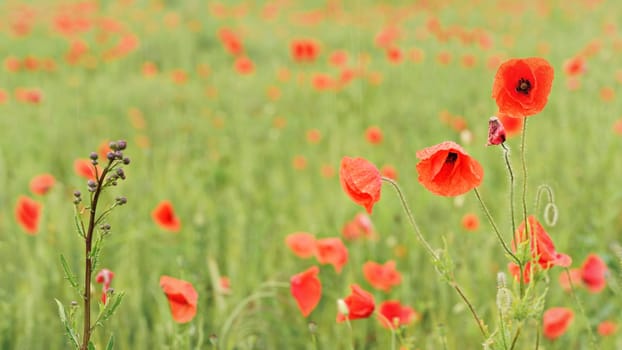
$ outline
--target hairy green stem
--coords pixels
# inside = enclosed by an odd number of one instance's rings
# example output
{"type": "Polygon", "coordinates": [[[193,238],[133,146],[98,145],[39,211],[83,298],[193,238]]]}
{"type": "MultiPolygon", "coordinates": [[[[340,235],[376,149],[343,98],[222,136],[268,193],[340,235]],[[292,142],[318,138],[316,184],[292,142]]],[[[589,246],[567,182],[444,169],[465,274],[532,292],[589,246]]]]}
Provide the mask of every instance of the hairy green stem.
{"type": "Polygon", "coordinates": [[[479,202],[484,211],[484,212],[494,231],[499,241],[506,252],[510,256],[519,264],[521,263],[517,256],[513,253],[504,240],[488,208],[484,202],[477,188],[474,188],[474,191],[479,202]]]}
{"type": "MultiPolygon", "coordinates": [[[[440,263],[440,258],[425,239],[422,234],[407,203],[399,185],[393,180],[386,177],[382,177],[382,180],[392,185],[399,197],[401,204],[418,239],[426,249],[433,259],[435,263],[440,263]]],[[[472,304],[468,299],[458,284],[453,280],[449,283],[456,291],[468,307],[484,338],[488,338],[488,334],[483,325],[484,325],[474,308],[472,304]]]]}

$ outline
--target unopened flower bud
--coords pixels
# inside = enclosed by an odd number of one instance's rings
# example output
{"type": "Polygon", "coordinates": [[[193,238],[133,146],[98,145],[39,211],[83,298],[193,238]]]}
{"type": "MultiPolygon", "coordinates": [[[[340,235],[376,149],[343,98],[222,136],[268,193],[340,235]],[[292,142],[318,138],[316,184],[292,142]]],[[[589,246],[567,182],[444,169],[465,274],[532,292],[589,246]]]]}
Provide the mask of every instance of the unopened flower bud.
{"type": "Polygon", "coordinates": [[[347,317],[349,314],[349,308],[345,301],[342,299],[338,299],[337,302],[337,306],[338,312],[342,314],[347,318],[347,317]]]}
{"type": "Polygon", "coordinates": [[[489,124],[488,141],[487,146],[494,145],[498,145],[503,143],[506,139],[506,133],[502,123],[500,122],[498,118],[493,116],[489,120],[489,124]]]}
{"type": "Polygon", "coordinates": [[[106,156],[108,160],[113,160],[115,159],[115,155],[114,152],[110,152],[112,151],[108,152],[107,152],[106,156]]]}
{"type": "Polygon", "coordinates": [[[118,150],[118,146],[117,142],[110,142],[109,144],[109,148],[114,151],[118,150]]]}
{"type": "Polygon", "coordinates": [[[127,142],[124,140],[118,140],[117,142],[118,150],[124,150],[127,146],[127,142]]]}
{"type": "Polygon", "coordinates": [[[506,314],[510,310],[512,303],[512,298],[513,300],[512,294],[510,290],[506,288],[499,288],[497,292],[496,298],[496,302],[497,306],[501,313],[506,314]]]}
{"type": "Polygon", "coordinates": [[[125,197],[117,197],[116,199],[116,203],[119,205],[123,205],[127,203],[127,198],[125,197]]]}
{"type": "Polygon", "coordinates": [[[123,159],[123,164],[128,165],[130,164],[130,158],[126,157],[123,159]]]}
{"type": "Polygon", "coordinates": [[[79,198],[81,197],[81,192],[77,190],[73,192],[74,197],[79,198]]]}
{"type": "Polygon", "coordinates": [[[117,168],[116,171],[116,175],[123,180],[125,180],[126,177],[125,176],[124,170],[121,168],[117,168]]]}
{"type": "Polygon", "coordinates": [[[89,156],[90,159],[93,160],[97,160],[98,158],[98,154],[95,152],[91,152],[89,156]]]}

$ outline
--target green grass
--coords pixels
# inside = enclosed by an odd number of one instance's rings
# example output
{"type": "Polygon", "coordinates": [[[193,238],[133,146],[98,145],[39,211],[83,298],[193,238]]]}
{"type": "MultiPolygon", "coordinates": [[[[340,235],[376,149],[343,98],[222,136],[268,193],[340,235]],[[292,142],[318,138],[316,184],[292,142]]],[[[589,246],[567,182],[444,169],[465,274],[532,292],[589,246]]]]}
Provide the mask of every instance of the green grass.
{"type": "MultiPolygon", "coordinates": [[[[456,278],[492,331],[497,327],[496,276],[508,263],[472,192],[465,195],[463,207],[428,192],[417,182],[415,151],[445,140],[457,140],[484,166],[485,178],[480,190],[505,235],[510,239],[507,177],[500,148],[485,147],[488,118],[497,111],[490,94],[495,70],[486,67],[487,57],[545,57],[555,68],[556,76],[546,109],[529,120],[527,137],[528,203],[532,207],[537,186],[544,183],[553,187],[560,217],[555,227],[547,227],[559,251],[572,255],[576,267],[593,251],[607,261],[612,278],[620,276],[620,265],[610,246],[622,233],[622,190],[620,186],[622,138],[612,132],[612,124],[622,117],[622,82],[614,76],[622,69],[619,16],[622,6],[607,0],[590,9],[581,2],[553,2],[542,15],[537,1],[524,2],[525,12],[504,12],[496,1],[462,2],[445,1],[415,8],[398,23],[403,35],[396,44],[406,52],[415,46],[426,53],[423,63],[390,64],[372,39],[411,3],[402,0],[383,7],[372,1],[343,1],[343,14],[310,26],[292,22],[293,14],[323,8],[323,2],[292,2],[283,7],[278,18],[268,22],[260,17],[264,2],[250,2],[246,17],[216,19],[203,1],[173,2],[137,1],[125,6],[122,1],[101,3],[95,17],[114,18],[139,37],[140,47],[121,59],[105,63],[100,56],[119,37],[114,35],[104,44],[97,44],[97,29],[82,34],[98,64],[93,68],[65,63],[68,40],[47,30],[55,5],[42,1],[30,2],[37,13],[32,33],[22,38],[12,35],[8,26],[16,1],[0,2],[0,51],[4,57],[53,57],[58,65],[54,72],[1,72],[0,87],[12,96],[0,108],[0,349],[66,349],[54,297],[67,305],[77,297],[63,278],[59,257],[63,253],[77,273],[82,271],[83,245],[73,229],[71,196],[75,188],[85,192],[85,181],[73,173],[73,160],[86,157],[105,140],[127,139],[132,163],[127,169],[128,180],[105,196],[110,201],[120,194],[127,196],[129,204],[111,215],[112,235],[105,243],[101,265],[115,271],[114,288],[127,294],[118,312],[94,340],[101,348],[112,332],[118,349],[152,349],[209,348],[209,335],[221,336],[222,327],[243,299],[262,290],[273,290],[274,296],[249,303],[232,323],[228,349],[314,349],[306,323],[317,322],[318,349],[348,349],[352,343],[348,326],[335,323],[337,299],[347,296],[351,282],[373,291],[361,274],[363,262],[395,259],[404,282],[389,293],[374,291],[377,303],[395,298],[421,312],[422,320],[405,328],[416,349],[478,348],[483,341],[462,300],[438,276],[430,260],[412,232],[395,193],[387,185],[371,217],[380,240],[347,243],[351,258],[340,275],[329,266],[320,266],[324,293],[318,308],[305,321],[287,289],[260,289],[266,281],[288,282],[290,277],[316,262],[296,258],[283,243],[287,233],[306,230],[320,237],[339,236],[344,223],[363,210],[350,201],[340,187],[338,176],[323,177],[319,169],[326,164],[337,170],[342,156],[363,156],[378,165],[393,164],[425,236],[438,249],[445,240],[456,265],[456,278]],[[370,57],[365,69],[382,74],[382,84],[375,86],[362,76],[340,91],[316,92],[308,82],[313,72],[339,73],[326,62],[331,51],[345,48],[354,66],[360,53],[370,57]],[[45,206],[38,235],[26,236],[13,217],[17,196],[28,193],[29,179],[42,172],[52,172],[58,182],[48,195],[36,199],[45,206]],[[175,325],[158,281],[165,274],[191,281],[199,293],[198,314],[190,324],[175,325]],[[494,45],[489,51],[454,39],[442,43],[432,36],[416,37],[432,16],[446,28],[482,29],[491,35],[494,45]],[[223,50],[216,33],[223,26],[241,31],[246,51],[255,64],[255,74],[243,77],[233,71],[233,58],[223,50]],[[588,68],[578,91],[568,91],[562,65],[594,40],[600,40],[603,49],[587,59],[588,68]],[[178,235],[159,230],[149,213],[163,198],[171,201],[184,226],[178,235]],[[291,39],[310,36],[323,44],[317,63],[295,64],[288,53],[291,39]],[[212,259],[222,274],[230,277],[233,293],[216,304],[208,266],[212,259]],[[474,140],[464,145],[458,133],[438,119],[442,110],[465,117],[474,140]],[[16,101],[12,93],[18,87],[41,88],[44,100],[37,106],[16,101]],[[476,233],[467,233],[459,223],[466,212],[477,212],[483,225],[476,233]],[[384,143],[373,146],[364,141],[365,128],[378,124],[384,132],[384,143]],[[190,78],[183,86],[172,83],[168,73],[174,69],[184,69],[190,78]],[[145,61],[155,62],[161,72],[155,77],[143,78],[140,68],[145,61]],[[147,123],[143,129],[134,128],[128,109],[137,107],[147,123]],[[306,132],[314,127],[323,134],[319,145],[306,142],[306,132]],[[458,61],[464,53],[476,56],[477,65],[467,70],[458,61]],[[614,88],[616,99],[603,103],[598,92],[605,86],[614,88]],[[180,26],[171,29],[164,25],[166,14],[179,14],[180,26]],[[454,59],[446,67],[436,62],[438,52],[449,51],[454,59]],[[295,170],[291,163],[297,154],[306,157],[307,169],[295,170]],[[276,86],[282,94],[276,102],[267,97],[267,88],[276,86]],[[198,63],[210,66],[210,76],[202,77],[196,73],[198,63]],[[276,73],[284,67],[292,74],[288,81],[279,80],[276,73]],[[612,36],[603,32],[605,22],[619,25],[612,36]],[[405,256],[395,256],[394,245],[406,248],[405,256]],[[273,126],[279,117],[287,121],[283,129],[273,126]],[[141,138],[149,138],[147,148],[136,145],[141,138]],[[201,26],[195,33],[188,28],[194,20],[201,26]],[[306,77],[303,85],[296,83],[298,73],[306,77]],[[208,89],[217,90],[216,97],[205,94],[208,89]]],[[[546,306],[566,306],[575,310],[575,320],[566,334],[554,342],[541,339],[541,349],[588,348],[589,340],[577,304],[556,282],[563,270],[553,267],[546,306]]],[[[592,328],[605,318],[620,322],[621,297],[612,286],[599,294],[577,291],[592,328]]],[[[355,349],[389,349],[392,335],[372,319],[352,321],[355,349]]],[[[516,348],[534,349],[537,326],[527,324],[516,348]]],[[[602,349],[622,348],[622,338],[619,334],[597,339],[602,349]]],[[[508,141],[518,176],[520,137],[508,141]]]]}

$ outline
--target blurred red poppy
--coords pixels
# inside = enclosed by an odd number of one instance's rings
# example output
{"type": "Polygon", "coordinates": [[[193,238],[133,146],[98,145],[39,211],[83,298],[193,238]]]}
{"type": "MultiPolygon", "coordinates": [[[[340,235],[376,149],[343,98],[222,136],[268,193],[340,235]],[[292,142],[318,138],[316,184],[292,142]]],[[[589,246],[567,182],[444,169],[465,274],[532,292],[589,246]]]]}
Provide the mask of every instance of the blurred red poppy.
{"type": "Polygon", "coordinates": [[[523,128],[524,118],[514,118],[503,114],[496,115],[503,126],[506,133],[506,138],[512,137],[521,133],[523,128]]]}
{"type": "Polygon", "coordinates": [[[192,284],[186,281],[164,275],[160,277],[160,286],[166,295],[169,302],[171,312],[174,320],[179,323],[186,323],[192,320],[196,314],[197,310],[197,305],[198,295],[192,284]]]}
{"type": "Polygon", "coordinates": [[[607,266],[603,260],[599,256],[595,254],[591,254],[590,253],[581,267],[581,279],[589,291],[593,293],[597,293],[602,291],[606,286],[606,282],[607,266]]]}
{"type": "Polygon", "coordinates": [[[371,214],[373,205],[380,200],[382,183],[381,174],[374,164],[362,158],[343,157],[341,162],[340,173],[340,179],[342,187],[354,202],[366,208],[367,212],[371,214]]]}
{"type": "Polygon", "coordinates": [[[236,59],[236,60],[234,64],[234,67],[238,73],[242,75],[246,75],[250,74],[254,72],[254,65],[253,61],[249,58],[247,57],[241,56],[236,59]]]}
{"type": "Polygon", "coordinates": [[[315,249],[316,241],[315,236],[309,233],[303,232],[297,232],[288,235],[285,240],[286,244],[294,254],[301,258],[309,258],[315,255],[315,249]]]}
{"type": "Polygon", "coordinates": [[[400,284],[401,282],[401,274],[396,270],[395,261],[389,261],[384,264],[380,264],[372,261],[368,261],[363,266],[363,275],[373,288],[387,292],[390,292],[391,288],[400,284]]]}
{"type": "Polygon", "coordinates": [[[42,204],[28,197],[24,196],[20,196],[17,201],[15,209],[15,217],[18,223],[28,234],[33,235],[37,234],[41,212],[42,208],[42,204]]]}
{"type": "Polygon", "coordinates": [[[400,326],[404,326],[419,318],[420,316],[415,310],[410,307],[403,305],[398,301],[392,300],[388,300],[379,305],[379,319],[383,327],[388,328],[392,328],[394,329],[400,326]]]}
{"type": "Polygon", "coordinates": [[[565,74],[569,76],[575,76],[580,75],[585,72],[586,68],[586,62],[584,57],[580,56],[575,56],[565,61],[563,67],[565,74]]]}
{"type": "Polygon", "coordinates": [[[597,330],[598,334],[602,336],[609,336],[615,334],[617,329],[617,325],[616,323],[612,321],[607,320],[602,322],[598,325],[597,330]]]}
{"type": "Polygon", "coordinates": [[[290,46],[291,54],[293,59],[297,62],[311,62],[315,61],[319,54],[320,49],[318,44],[315,40],[309,39],[300,39],[292,41],[290,46]]]}
{"type": "Polygon", "coordinates": [[[107,269],[101,269],[96,276],[96,283],[101,284],[102,284],[102,293],[101,300],[103,304],[106,304],[107,298],[107,293],[111,288],[110,289],[111,282],[114,277],[114,274],[111,270],[107,269]]]}
{"type": "Polygon", "coordinates": [[[161,202],[160,202],[152,212],[152,217],[155,222],[162,228],[168,231],[174,232],[178,232],[181,227],[181,223],[175,214],[172,204],[166,200],[161,202]]]}
{"type": "Polygon", "coordinates": [[[344,322],[346,319],[351,320],[366,318],[373,314],[375,307],[375,302],[372,294],[364,290],[358,284],[353,284],[350,286],[351,290],[351,294],[343,300],[348,310],[347,315],[345,315],[341,312],[338,312],[337,317],[337,322],[344,322]]]}
{"type": "Polygon", "coordinates": [[[344,239],[349,240],[354,240],[360,238],[375,238],[375,231],[373,225],[369,216],[363,213],[359,213],[350,221],[346,223],[342,229],[342,235],[344,239]]]}
{"type": "Polygon", "coordinates": [[[554,340],[564,334],[574,318],[574,314],[572,310],[568,308],[562,307],[553,307],[545,311],[543,315],[543,332],[544,336],[550,340],[554,340]]]}
{"type": "Polygon", "coordinates": [[[577,288],[582,284],[582,271],[579,269],[570,269],[568,274],[565,270],[560,274],[558,279],[559,283],[563,290],[568,292],[571,291],[572,287],[577,288]]]}
{"type": "Polygon", "coordinates": [[[398,176],[397,170],[391,165],[387,165],[389,164],[382,166],[382,169],[381,167],[380,172],[382,176],[393,180],[397,180],[398,176]]]}
{"type": "Polygon", "coordinates": [[[290,282],[290,289],[291,293],[295,299],[300,310],[303,316],[306,317],[312,312],[320,301],[322,288],[321,283],[318,277],[319,269],[316,265],[304,271],[291,277],[290,282]]]}
{"type": "Polygon", "coordinates": [[[461,146],[451,141],[445,141],[445,142],[417,151],[416,156],[421,160],[416,167],[419,174],[418,181],[431,192],[443,196],[455,196],[463,194],[478,186],[481,182],[484,175],[483,169],[479,163],[468,155],[461,146]]]}
{"type": "Polygon", "coordinates": [[[41,174],[36,176],[32,178],[29,184],[30,189],[33,194],[42,195],[46,194],[52,187],[55,183],[55,179],[53,175],[45,173],[46,174],[41,174]]]}
{"type": "Polygon", "coordinates": [[[478,218],[476,214],[470,213],[468,213],[463,216],[461,221],[462,225],[463,228],[467,231],[471,231],[471,232],[475,231],[479,228],[480,224],[479,218],[478,218]]]}
{"type": "Polygon", "coordinates": [[[321,264],[332,264],[336,272],[340,273],[343,267],[347,263],[348,257],[348,251],[340,238],[326,238],[317,240],[315,249],[317,261],[321,264]]]}
{"type": "Polygon", "coordinates": [[[365,130],[365,137],[368,143],[373,144],[371,145],[376,145],[381,143],[383,139],[383,134],[381,129],[377,126],[371,126],[365,130]]]}
{"type": "MultiPolygon", "coordinates": [[[[95,177],[96,176],[94,167],[91,162],[91,160],[85,159],[76,159],[74,162],[74,170],[76,174],[84,178],[92,180],[96,180],[95,177]]],[[[97,165],[97,174],[101,174],[101,169],[97,165]]]]}
{"type": "Polygon", "coordinates": [[[533,57],[534,58],[516,59],[511,59],[505,62],[498,68],[493,85],[492,96],[496,101],[500,113],[509,115],[511,117],[526,117],[539,113],[546,105],[551,88],[554,75],[554,71],[550,64],[545,60],[541,58],[533,57]]]}

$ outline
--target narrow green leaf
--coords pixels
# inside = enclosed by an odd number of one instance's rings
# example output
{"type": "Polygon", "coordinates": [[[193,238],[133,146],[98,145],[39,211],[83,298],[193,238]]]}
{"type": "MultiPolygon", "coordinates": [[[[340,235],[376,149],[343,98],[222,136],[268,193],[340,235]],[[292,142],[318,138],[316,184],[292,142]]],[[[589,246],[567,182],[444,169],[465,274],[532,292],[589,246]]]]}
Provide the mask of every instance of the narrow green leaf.
{"type": "Polygon", "coordinates": [[[89,341],[88,346],[88,350],[96,350],[96,348],[93,342],[91,341],[89,341]]]}
{"type": "Polygon", "coordinates": [[[114,336],[115,335],[111,334],[110,338],[106,347],[106,350],[113,350],[114,344],[114,336]]]}
{"type": "Polygon", "coordinates": [[[68,321],[64,307],[61,302],[57,299],[54,300],[56,301],[58,308],[59,316],[63,325],[65,329],[65,333],[75,348],[79,348],[79,344],[77,335],[73,329],[70,325],[68,321]]]}
{"type": "Polygon", "coordinates": [[[109,319],[115,312],[118,307],[121,303],[124,296],[124,292],[122,292],[111,295],[107,303],[104,308],[100,313],[97,318],[93,326],[93,328],[97,326],[103,326],[103,322],[109,319]]]}
{"type": "Polygon", "coordinates": [[[61,262],[65,275],[65,279],[68,280],[72,287],[80,292],[79,285],[76,279],[76,277],[72,272],[66,260],[62,254],[60,256],[61,262]]]}
{"type": "Polygon", "coordinates": [[[84,238],[86,237],[86,235],[84,231],[84,227],[81,219],[78,212],[74,208],[74,221],[76,228],[77,231],[80,236],[84,238]]]}

